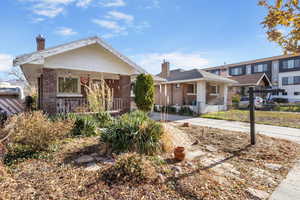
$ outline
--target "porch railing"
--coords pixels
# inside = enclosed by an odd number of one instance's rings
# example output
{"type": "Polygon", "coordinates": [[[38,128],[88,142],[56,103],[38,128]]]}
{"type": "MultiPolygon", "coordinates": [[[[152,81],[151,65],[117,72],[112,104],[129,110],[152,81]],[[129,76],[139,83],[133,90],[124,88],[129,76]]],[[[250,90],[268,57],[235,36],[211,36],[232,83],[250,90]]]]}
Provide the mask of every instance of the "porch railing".
{"type": "MultiPolygon", "coordinates": [[[[57,98],[57,113],[63,113],[63,114],[75,112],[85,107],[85,109],[88,105],[88,102],[86,98],[80,97],[61,97],[57,98]]],[[[116,112],[122,112],[126,111],[130,109],[130,99],[122,98],[114,98],[110,103],[109,101],[105,107],[106,112],[107,111],[116,112]]]]}

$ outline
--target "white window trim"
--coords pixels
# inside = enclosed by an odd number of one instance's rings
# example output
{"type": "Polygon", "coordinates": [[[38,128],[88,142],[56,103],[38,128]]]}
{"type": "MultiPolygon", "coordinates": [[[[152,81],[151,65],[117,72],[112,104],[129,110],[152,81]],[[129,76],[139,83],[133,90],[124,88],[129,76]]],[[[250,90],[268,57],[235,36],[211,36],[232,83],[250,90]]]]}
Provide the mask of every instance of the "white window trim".
{"type": "Polygon", "coordinates": [[[57,79],[57,97],[82,97],[83,95],[81,93],[81,86],[80,77],[76,76],[58,76],[57,79]],[[78,90],[77,93],[67,93],[59,92],[59,78],[74,78],[78,80],[78,88],[77,86],[78,90]]]}
{"type": "Polygon", "coordinates": [[[209,86],[214,87],[216,88],[215,93],[211,93],[208,95],[213,96],[218,96],[220,93],[220,86],[216,84],[212,85],[209,86]]]}
{"type": "Polygon", "coordinates": [[[197,95],[196,83],[192,83],[194,84],[190,84],[188,85],[193,85],[193,92],[191,93],[186,93],[186,95],[193,96],[197,95]]]}

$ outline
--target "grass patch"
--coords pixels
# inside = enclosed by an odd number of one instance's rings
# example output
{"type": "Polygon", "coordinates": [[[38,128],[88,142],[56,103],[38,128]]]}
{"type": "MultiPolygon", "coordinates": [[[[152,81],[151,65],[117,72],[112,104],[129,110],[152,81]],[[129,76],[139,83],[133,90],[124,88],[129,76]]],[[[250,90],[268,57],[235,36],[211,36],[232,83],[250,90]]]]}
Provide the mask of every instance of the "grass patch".
{"type": "MultiPolygon", "coordinates": [[[[300,114],[294,113],[290,113],[267,111],[256,111],[255,114],[256,119],[256,123],[270,125],[287,127],[296,128],[300,128],[300,114]]],[[[216,119],[234,121],[249,122],[249,111],[247,110],[230,110],[228,111],[219,112],[204,114],[200,116],[204,118],[216,119]]]]}

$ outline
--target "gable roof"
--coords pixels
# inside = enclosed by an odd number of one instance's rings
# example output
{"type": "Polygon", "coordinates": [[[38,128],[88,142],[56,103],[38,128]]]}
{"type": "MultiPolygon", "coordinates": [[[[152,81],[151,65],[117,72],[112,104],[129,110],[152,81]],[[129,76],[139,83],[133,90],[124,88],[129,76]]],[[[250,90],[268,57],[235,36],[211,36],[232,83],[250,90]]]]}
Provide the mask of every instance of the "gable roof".
{"type": "Polygon", "coordinates": [[[98,44],[111,53],[141,73],[146,73],[146,71],[142,68],[132,61],[127,57],[123,55],[106,43],[101,39],[99,37],[95,36],[96,37],[91,37],[71,42],[53,47],[49,48],[47,48],[44,50],[33,52],[31,53],[18,56],[14,59],[13,64],[14,66],[21,65],[23,64],[32,62],[43,63],[44,58],[59,54],[65,52],[94,44],[98,44]]]}
{"type": "MultiPolygon", "coordinates": [[[[204,80],[220,82],[229,83],[237,83],[236,81],[223,77],[213,74],[203,70],[197,69],[187,70],[179,69],[175,69],[177,70],[172,70],[170,71],[170,75],[166,78],[167,82],[165,83],[182,82],[187,82],[191,81],[204,80]]],[[[161,74],[158,75],[161,76],[161,74]]]]}
{"type": "Polygon", "coordinates": [[[252,74],[239,76],[235,76],[229,77],[229,78],[238,82],[238,84],[235,84],[240,86],[242,85],[249,86],[255,86],[259,85],[259,84],[264,77],[268,82],[270,86],[271,85],[272,85],[270,80],[266,74],[264,73],[255,73],[257,74],[252,74]]]}

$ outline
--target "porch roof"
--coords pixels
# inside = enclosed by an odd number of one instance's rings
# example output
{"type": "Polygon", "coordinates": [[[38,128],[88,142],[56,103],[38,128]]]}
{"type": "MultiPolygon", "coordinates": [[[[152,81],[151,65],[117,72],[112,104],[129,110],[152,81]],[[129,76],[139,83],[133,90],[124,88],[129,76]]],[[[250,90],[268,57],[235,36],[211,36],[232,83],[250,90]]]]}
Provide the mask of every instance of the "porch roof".
{"type": "Polygon", "coordinates": [[[253,74],[238,76],[233,76],[229,78],[238,82],[238,83],[234,85],[238,86],[258,86],[263,79],[267,80],[268,84],[271,86],[272,84],[270,80],[266,74],[264,73],[255,73],[257,74],[253,74]]]}
{"type": "Polygon", "coordinates": [[[43,64],[45,58],[59,54],[79,48],[86,46],[88,46],[94,44],[98,44],[105,49],[132,67],[140,73],[146,73],[146,71],[141,67],[132,61],[127,57],[123,55],[106,43],[101,39],[99,37],[95,36],[96,37],[91,37],[71,42],[53,47],[49,48],[44,49],[46,50],[36,51],[31,53],[18,56],[14,59],[13,64],[15,66],[21,65],[34,62],[34,63],[43,64]]]}
{"type": "Polygon", "coordinates": [[[197,69],[188,70],[176,69],[178,70],[174,70],[170,71],[170,73],[169,77],[166,78],[166,80],[165,84],[172,83],[187,82],[203,80],[210,81],[220,82],[224,83],[233,84],[237,83],[236,81],[220,76],[214,74],[203,70],[197,69]]]}

